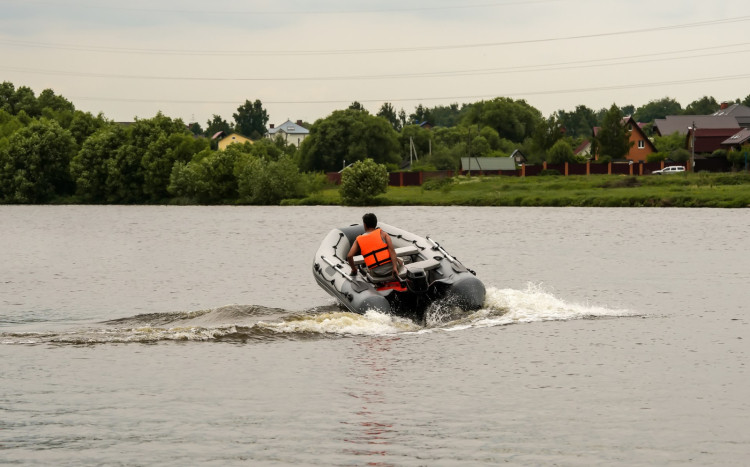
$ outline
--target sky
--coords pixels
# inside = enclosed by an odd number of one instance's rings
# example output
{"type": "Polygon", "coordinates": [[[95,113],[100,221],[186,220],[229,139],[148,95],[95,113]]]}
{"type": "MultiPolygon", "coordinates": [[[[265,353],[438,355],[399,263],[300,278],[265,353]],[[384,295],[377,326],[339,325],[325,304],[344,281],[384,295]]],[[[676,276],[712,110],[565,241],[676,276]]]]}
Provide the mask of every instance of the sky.
{"type": "Polygon", "coordinates": [[[750,95],[750,17],[745,0],[694,1],[690,0],[465,0],[348,0],[286,1],[178,0],[0,0],[0,80],[32,88],[37,95],[47,87],[70,100],[78,108],[119,122],[151,117],[158,113],[203,125],[215,114],[232,123],[232,116],[245,101],[261,100],[273,124],[299,120],[311,123],[357,100],[374,115],[386,101],[409,114],[417,107],[470,103],[500,97],[523,99],[547,116],[558,110],[574,110],[578,104],[597,110],[614,104],[639,106],[669,96],[684,106],[706,95],[727,102],[750,95]]]}

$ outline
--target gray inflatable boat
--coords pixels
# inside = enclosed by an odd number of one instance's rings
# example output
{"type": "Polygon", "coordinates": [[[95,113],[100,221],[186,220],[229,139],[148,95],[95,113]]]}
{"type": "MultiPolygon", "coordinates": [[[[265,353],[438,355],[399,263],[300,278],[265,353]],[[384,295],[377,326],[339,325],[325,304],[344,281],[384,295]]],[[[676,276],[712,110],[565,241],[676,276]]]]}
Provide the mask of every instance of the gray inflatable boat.
{"type": "Polygon", "coordinates": [[[465,266],[429,237],[424,238],[398,228],[379,222],[378,227],[390,235],[396,254],[405,262],[398,279],[391,277],[378,277],[366,268],[362,255],[353,257],[358,271],[356,276],[350,276],[351,270],[346,257],[354,240],[365,231],[362,224],[333,229],[326,235],[316,253],[313,264],[313,274],[319,285],[351,312],[362,314],[370,310],[406,317],[420,323],[424,322],[426,310],[436,301],[465,310],[481,309],[485,298],[485,287],[473,271],[465,266]]]}

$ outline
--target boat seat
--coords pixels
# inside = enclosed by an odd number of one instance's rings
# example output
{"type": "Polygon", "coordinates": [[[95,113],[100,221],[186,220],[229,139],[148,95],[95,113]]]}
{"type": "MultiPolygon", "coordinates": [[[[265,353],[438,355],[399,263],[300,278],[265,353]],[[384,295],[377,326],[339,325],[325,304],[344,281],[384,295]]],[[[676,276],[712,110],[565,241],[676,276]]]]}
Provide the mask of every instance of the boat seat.
{"type": "MultiPolygon", "coordinates": [[[[409,245],[399,248],[395,248],[395,252],[397,257],[409,256],[414,255],[419,253],[419,249],[414,245],[409,245]]],[[[362,255],[357,255],[353,257],[354,266],[363,265],[364,263],[364,259],[362,255]]]]}
{"type": "Polygon", "coordinates": [[[428,271],[436,268],[440,266],[440,262],[434,259],[430,258],[425,260],[417,262],[406,264],[405,266],[408,271],[420,271],[418,270],[428,271]]]}

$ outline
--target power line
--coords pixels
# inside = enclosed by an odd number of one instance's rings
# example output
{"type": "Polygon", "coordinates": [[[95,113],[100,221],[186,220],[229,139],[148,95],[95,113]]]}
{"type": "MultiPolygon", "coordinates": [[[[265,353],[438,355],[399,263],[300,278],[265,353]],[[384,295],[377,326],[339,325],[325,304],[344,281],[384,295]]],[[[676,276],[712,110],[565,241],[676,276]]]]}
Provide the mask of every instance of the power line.
{"type": "Polygon", "coordinates": [[[394,53],[437,51],[491,47],[509,46],[597,38],[646,33],[661,31],[723,25],[740,22],[750,21],[750,16],[740,16],[736,17],[665,26],[635,29],[601,33],[585,34],[545,38],[464,44],[425,46],[414,46],[394,48],[352,49],[291,50],[257,50],[235,51],[208,50],[198,51],[193,50],[130,48],[52,43],[16,40],[10,39],[0,39],[0,43],[13,46],[105,53],[160,55],[199,56],[304,56],[394,53]]]}
{"type": "MultiPolygon", "coordinates": [[[[140,12],[150,14],[156,13],[165,14],[227,15],[267,15],[304,16],[341,15],[384,13],[398,13],[444,11],[491,8],[524,5],[531,5],[543,3],[557,3],[565,0],[518,0],[514,1],[489,2],[470,4],[418,7],[375,8],[328,10],[307,10],[290,8],[285,10],[272,10],[186,9],[140,8],[128,6],[100,5],[101,4],[80,5],[76,8],[85,9],[140,12]]],[[[34,1],[38,5],[60,7],[70,10],[77,7],[74,5],[61,5],[57,3],[46,1],[34,1]]],[[[17,3],[28,4],[28,0],[17,3]]]]}
{"type": "Polygon", "coordinates": [[[0,65],[1,71],[35,74],[111,79],[187,81],[248,82],[279,81],[332,81],[425,78],[434,78],[531,72],[616,66],[642,63],[670,61],[748,53],[750,49],[716,52],[719,49],[749,45],[750,41],[744,43],[643,54],[605,58],[508,67],[405,73],[369,75],[341,75],[298,77],[228,77],[224,76],[206,77],[195,77],[180,75],[136,75],[40,69],[6,66],[0,65]],[[707,53],[670,57],[671,54],[684,54],[692,52],[707,52],[707,53]]]}
{"type": "MultiPolygon", "coordinates": [[[[697,78],[690,79],[644,83],[554,90],[509,93],[455,96],[394,98],[362,99],[349,99],[294,101],[263,101],[264,105],[292,104],[296,105],[313,104],[347,104],[355,100],[361,103],[394,102],[419,102],[440,100],[451,101],[493,98],[501,95],[507,97],[521,97],[538,95],[582,93],[601,91],[681,85],[710,82],[730,81],[750,78],[750,74],[740,74],[738,75],[697,78]]],[[[236,101],[173,100],[167,99],[121,98],[108,98],[77,96],[71,96],[70,100],[80,100],[108,102],[158,103],[163,104],[210,104],[215,105],[236,104],[236,101]]]]}

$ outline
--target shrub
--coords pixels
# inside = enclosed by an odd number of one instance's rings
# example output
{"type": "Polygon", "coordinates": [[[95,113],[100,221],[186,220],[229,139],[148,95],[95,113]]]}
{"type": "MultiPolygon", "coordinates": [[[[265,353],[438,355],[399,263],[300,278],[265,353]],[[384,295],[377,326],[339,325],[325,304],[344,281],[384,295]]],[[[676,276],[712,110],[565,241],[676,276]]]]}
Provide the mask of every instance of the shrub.
{"type": "Polygon", "coordinates": [[[385,166],[375,163],[372,159],[368,158],[363,161],[359,161],[346,168],[342,173],[341,185],[339,191],[342,201],[346,205],[365,205],[371,203],[375,197],[381,194],[386,193],[388,185],[388,174],[385,166]]]}

